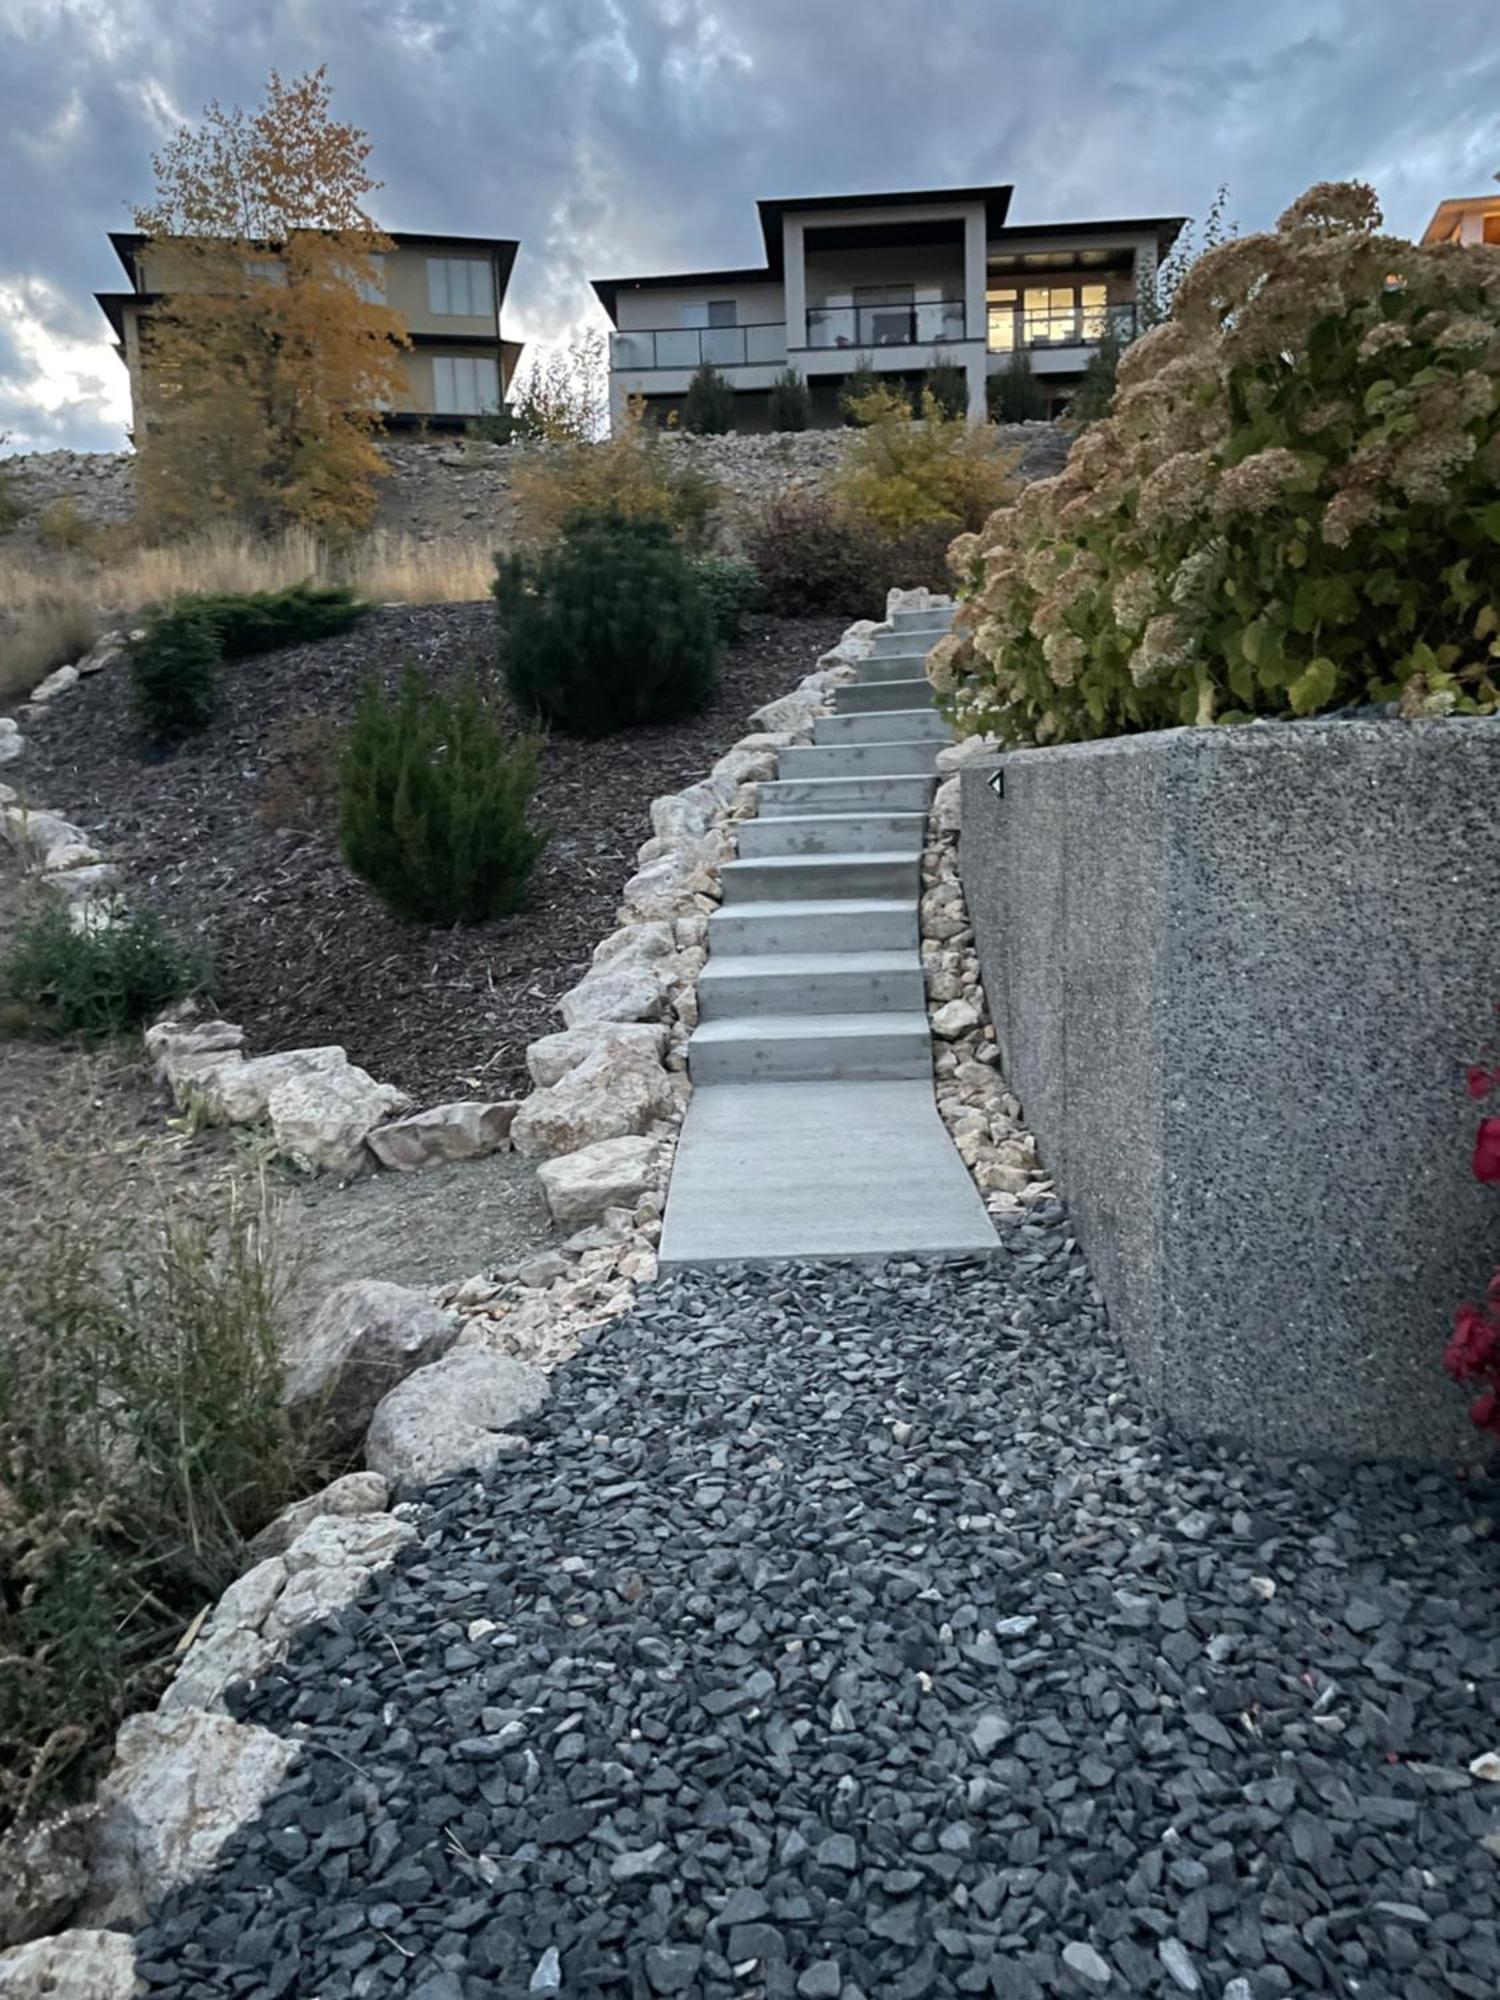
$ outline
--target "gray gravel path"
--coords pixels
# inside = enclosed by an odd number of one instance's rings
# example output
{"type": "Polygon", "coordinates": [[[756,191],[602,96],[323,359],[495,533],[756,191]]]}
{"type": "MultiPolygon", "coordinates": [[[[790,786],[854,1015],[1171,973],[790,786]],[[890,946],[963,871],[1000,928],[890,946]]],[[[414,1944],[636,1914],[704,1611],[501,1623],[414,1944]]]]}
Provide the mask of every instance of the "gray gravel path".
{"type": "Polygon", "coordinates": [[[169,1901],[139,1944],[152,1995],[487,2000],[496,1995],[923,2000],[928,1996],[1206,1995],[1221,2000],[1327,1993],[1377,2000],[1492,2000],[1500,1986],[1500,1787],[1469,1778],[1468,1759],[1500,1743],[1500,1570],[1486,1490],[1391,1469],[1264,1463],[1164,1436],[1143,1413],[1060,1210],[1008,1227],[994,1264],[688,1274],[662,1281],[561,1373],[526,1460],[429,1494],[420,1545],[367,1598],[238,1704],[243,1715],[308,1740],[290,1783],[205,1882],[169,1901]]]}

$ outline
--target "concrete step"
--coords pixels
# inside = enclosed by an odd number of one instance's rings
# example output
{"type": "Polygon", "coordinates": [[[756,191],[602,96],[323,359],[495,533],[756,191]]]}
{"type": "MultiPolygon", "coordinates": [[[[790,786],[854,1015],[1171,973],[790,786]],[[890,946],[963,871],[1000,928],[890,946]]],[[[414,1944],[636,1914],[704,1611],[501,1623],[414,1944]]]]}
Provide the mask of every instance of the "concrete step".
{"type": "Polygon", "coordinates": [[[927,813],[936,783],[932,777],[917,775],[861,778],[781,779],[760,784],[757,805],[761,818],[829,813],[871,812],[882,813],[927,813]]]}
{"type": "Polygon", "coordinates": [[[949,628],[945,625],[940,627],[918,628],[903,628],[877,633],[872,636],[872,658],[915,651],[923,655],[945,635],[949,628]]]}
{"type": "Polygon", "coordinates": [[[750,902],[715,911],[707,920],[710,963],[723,954],[729,956],[917,950],[918,941],[917,901],[908,897],[867,897],[848,899],[750,902]]]}
{"type": "Polygon", "coordinates": [[[944,631],[951,624],[956,607],[950,603],[944,606],[930,606],[923,608],[896,612],[886,621],[897,631],[919,631],[934,628],[944,631]]]}
{"type": "Polygon", "coordinates": [[[749,1018],[706,1021],[695,1030],[688,1045],[689,1073],[695,1084],[812,1080],[885,1081],[931,1077],[932,1061],[928,1020],[925,1010],[897,1013],[862,1013],[787,1016],[764,1014],[749,1018]]]}
{"type": "Polygon", "coordinates": [[[720,872],[725,907],[756,901],[772,901],[918,898],[921,855],[915,851],[908,855],[856,854],[773,856],[725,862],[720,872]]]}
{"type": "Polygon", "coordinates": [[[937,751],[943,746],[938,739],[894,742],[792,745],[778,752],[778,768],[780,781],[825,780],[836,779],[842,781],[934,774],[937,751]]]}
{"type": "Polygon", "coordinates": [[[927,824],[926,812],[854,812],[797,815],[783,814],[745,821],[739,826],[738,853],[741,860],[777,856],[855,854],[920,853],[927,824]]]}
{"type": "Polygon", "coordinates": [[[870,655],[856,664],[855,680],[858,685],[875,681],[924,680],[927,652],[920,650],[904,650],[880,655],[870,655]]]}
{"type": "Polygon", "coordinates": [[[924,1007],[924,981],[919,955],[910,951],[864,951],[841,953],[817,952],[714,956],[702,970],[697,988],[701,1020],[718,1020],[770,1014],[782,1016],[857,1013],[918,1012],[924,1007]]]}
{"type": "Polygon", "coordinates": [[[933,691],[925,677],[892,681],[874,681],[847,683],[837,688],[834,697],[835,712],[843,714],[898,710],[909,711],[932,705],[933,691]]]}
{"type": "Polygon", "coordinates": [[[816,746],[829,747],[860,743],[898,743],[927,742],[942,744],[952,740],[952,726],[930,706],[904,709],[881,710],[866,714],[836,714],[818,717],[814,725],[814,741],[816,746]]]}

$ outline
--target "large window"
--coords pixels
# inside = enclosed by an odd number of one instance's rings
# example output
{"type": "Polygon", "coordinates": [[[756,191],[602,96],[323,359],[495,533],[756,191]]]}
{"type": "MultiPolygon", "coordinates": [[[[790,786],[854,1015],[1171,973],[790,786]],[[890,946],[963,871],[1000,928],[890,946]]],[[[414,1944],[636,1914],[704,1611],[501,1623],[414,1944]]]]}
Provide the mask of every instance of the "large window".
{"type": "Polygon", "coordinates": [[[733,327],[738,324],[738,307],[736,299],[683,303],[680,308],[680,323],[685,328],[716,328],[733,327]]]}
{"type": "Polygon", "coordinates": [[[478,415],[498,410],[500,399],[498,363],[494,357],[459,357],[439,356],[433,358],[434,410],[437,415],[478,415]]]}
{"type": "Polygon", "coordinates": [[[1015,287],[988,288],[987,295],[987,313],[988,347],[991,352],[1011,352],[1016,344],[1016,312],[1018,293],[1015,287]]]}
{"type": "Polygon", "coordinates": [[[429,310],[437,316],[489,316],[495,311],[491,266],[488,259],[428,257],[427,263],[429,310]]]}

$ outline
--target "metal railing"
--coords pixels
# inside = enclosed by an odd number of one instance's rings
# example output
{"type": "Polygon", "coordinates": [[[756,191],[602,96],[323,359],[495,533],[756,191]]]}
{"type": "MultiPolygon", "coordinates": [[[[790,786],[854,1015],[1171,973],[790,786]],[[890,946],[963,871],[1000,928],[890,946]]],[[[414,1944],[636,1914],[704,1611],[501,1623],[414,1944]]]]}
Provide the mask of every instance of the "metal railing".
{"type": "Polygon", "coordinates": [[[787,355],[785,322],[720,327],[624,330],[611,335],[611,365],[616,371],[695,370],[705,363],[719,369],[785,363],[787,355]]]}
{"type": "Polygon", "coordinates": [[[1109,330],[1122,345],[1134,339],[1137,331],[1137,309],[1134,302],[1043,311],[1027,310],[1024,306],[988,308],[988,343],[991,353],[1012,351],[1019,346],[1030,349],[1057,346],[1097,345],[1109,330]]]}
{"type": "Polygon", "coordinates": [[[809,306],[807,310],[807,347],[814,349],[846,348],[860,351],[892,346],[922,345],[961,340],[965,337],[965,304],[962,298],[945,298],[932,301],[809,306]]]}

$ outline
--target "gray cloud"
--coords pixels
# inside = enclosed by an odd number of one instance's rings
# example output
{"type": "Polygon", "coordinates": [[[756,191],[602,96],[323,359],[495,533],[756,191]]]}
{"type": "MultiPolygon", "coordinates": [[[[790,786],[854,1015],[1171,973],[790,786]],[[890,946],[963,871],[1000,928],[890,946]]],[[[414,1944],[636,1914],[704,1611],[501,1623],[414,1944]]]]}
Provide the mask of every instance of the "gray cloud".
{"type": "Polygon", "coordinates": [[[1490,0],[1452,0],[1442,19],[1443,62],[1434,62],[1432,17],[1398,0],[1144,0],[774,0],[240,0],[0,1],[0,427],[18,443],[119,444],[105,405],[115,363],[90,294],[120,281],[104,236],[150,188],[149,158],[177,113],[192,117],[209,98],[251,104],[273,64],[286,75],[327,60],[339,111],[369,128],[389,226],[518,235],[522,243],[506,330],[545,340],[593,316],[589,276],[759,259],[755,196],[998,179],[1015,181],[1017,221],[1144,211],[1201,214],[1221,180],[1242,228],[1264,225],[1310,180],[1357,175],[1376,181],[1394,228],[1419,230],[1437,198],[1485,186],[1500,163],[1500,57],[1490,0]],[[59,367],[76,387],[54,408],[59,367]]]}

